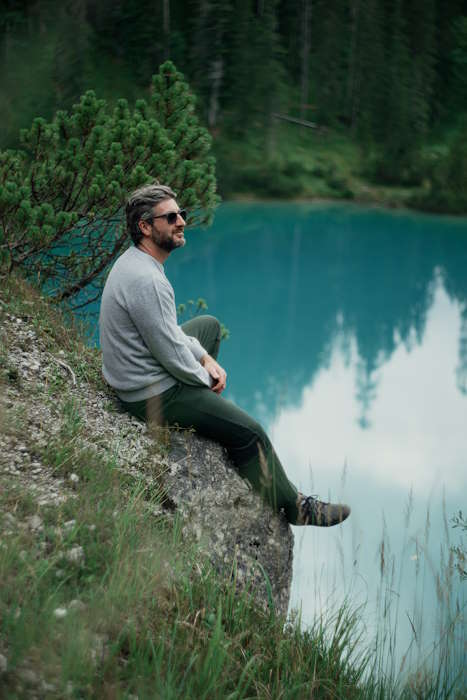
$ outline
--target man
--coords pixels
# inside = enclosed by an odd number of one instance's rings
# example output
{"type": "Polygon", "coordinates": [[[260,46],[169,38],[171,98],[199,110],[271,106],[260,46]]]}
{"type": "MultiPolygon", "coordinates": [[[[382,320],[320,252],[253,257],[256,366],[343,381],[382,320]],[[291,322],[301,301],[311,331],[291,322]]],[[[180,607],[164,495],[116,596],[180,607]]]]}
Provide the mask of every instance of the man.
{"type": "Polygon", "coordinates": [[[134,244],[118,258],[109,275],[103,292],[100,316],[100,338],[103,357],[103,376],[116,392],[126,410],[141,419],[155,421],[159,424],[191,428],[225,446],[238,470],[277,512],[282,510],[290,524],[328,526],[340,523],[351,513],[348,506],[325,503],[313,497],[301,495],[289,480],[265,432],[255,420],[221,395],[226,385],[226,372],[217,362],[220,340],[220,323],[211,316],[198,317],[178,327],[174,293],[165,275],[163,265],[172,251],[185,245],[186,213],[179,209],[174,192],[167,186],[152,184],[141,187],[130,196],[126,206],[127,228],[134,244]]]}

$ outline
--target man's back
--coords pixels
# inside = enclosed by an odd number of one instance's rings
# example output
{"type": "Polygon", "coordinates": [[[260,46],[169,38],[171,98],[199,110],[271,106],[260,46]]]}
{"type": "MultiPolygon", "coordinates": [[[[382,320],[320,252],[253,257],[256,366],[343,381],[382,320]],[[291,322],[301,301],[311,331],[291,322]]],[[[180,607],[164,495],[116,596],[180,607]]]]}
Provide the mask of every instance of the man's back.
{"type": "Polygon", "coordinates": [[[190,384],[209,386],[210,381],[206,371],[197,361],[205,353],[198,342],[186,336],[177,324],[173,289],[166,277],[162,264],[146,253],[133,246],[118,258],[108,276],[102,297],[100,316],[100,340],[103,356],[103,375],[107,382],[115,388],[120,398],[126,401],[138,401],[160,394],[175,384],[178,379],[190,384]]]}

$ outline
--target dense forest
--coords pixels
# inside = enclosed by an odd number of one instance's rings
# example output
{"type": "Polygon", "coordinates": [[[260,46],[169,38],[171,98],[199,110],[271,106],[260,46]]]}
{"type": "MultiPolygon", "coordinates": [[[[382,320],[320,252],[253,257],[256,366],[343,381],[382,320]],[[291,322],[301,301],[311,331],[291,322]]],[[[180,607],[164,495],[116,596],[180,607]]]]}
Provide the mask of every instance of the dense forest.
{"type": "Polygon", "coordinates": [[[248,192],[271,196],[330,195],[349,197],[363,194],[356,183],[358,178],[384,186],[411,188],[411,204],[444,211],[467,212],[467,0],[392,0],[193,0],[184,3],[179,0],[64,0],[3,0],[0,16],[1,33],[0,146],[16,146],[20,127],[28,127],[35,116],[51,117],[56,109],[69,108],[88,87],[110,100],[124,97],[133,100],[150,92],[151,77],[168,57],[185,75],[198,99],[198,114],[214,137],[221,194],[248,192]],[[316,184],[325,181],[324,190],[316,184]]]}

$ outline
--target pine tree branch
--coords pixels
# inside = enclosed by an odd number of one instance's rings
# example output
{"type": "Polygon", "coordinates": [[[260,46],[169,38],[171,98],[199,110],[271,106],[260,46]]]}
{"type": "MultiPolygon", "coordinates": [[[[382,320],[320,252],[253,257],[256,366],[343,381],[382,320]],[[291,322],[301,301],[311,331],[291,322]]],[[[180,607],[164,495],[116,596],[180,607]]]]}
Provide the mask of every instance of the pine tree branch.
{"type": "Polygon", "coordinates": [[[77,293],[93,281],[97,276],[101,274],[122,248],[127,236],[126,232],[121,235],[109,253],[89,274],[84,277],[77,283],[71,285],[55,297],[57,301],[61,302],[77,293]]]}

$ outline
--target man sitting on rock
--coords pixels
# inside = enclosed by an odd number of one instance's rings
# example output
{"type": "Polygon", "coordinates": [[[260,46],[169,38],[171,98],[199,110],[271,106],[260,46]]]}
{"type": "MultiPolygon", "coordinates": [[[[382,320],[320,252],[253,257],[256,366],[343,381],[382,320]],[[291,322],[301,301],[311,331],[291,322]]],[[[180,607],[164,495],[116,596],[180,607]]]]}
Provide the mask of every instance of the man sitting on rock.
{"type": "Polygon", "coordinates": [[[262,495],[276,512],[283,510],[289,523],[296,525],[330,526],[340,523],[348,517],[350,510],[346,505],[325,503],[314,497],[301,495],[289,480],[263,428],[245,412],[221,396],[226,384],[226,371],[217,363],[221,334],[220,323],[213,316],[201,316],[178,326],[173,288],[165,275],[163,264],[173,250],[185,245],[186,212],[179,209],[174,192],[167,186],[152,184],[140,188],[131,195],[126,205],[126,216],[128,231],[134,244],[119,257],[111,269],[103,291],[100,315],[100,339],[103,357],[103,376],[115,390],[125,409],[138,418],[164,425],[191,428],[225,447],[241,475],[262,495]]]}

